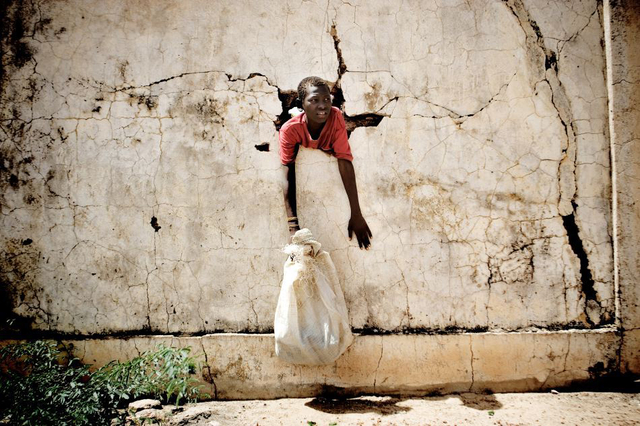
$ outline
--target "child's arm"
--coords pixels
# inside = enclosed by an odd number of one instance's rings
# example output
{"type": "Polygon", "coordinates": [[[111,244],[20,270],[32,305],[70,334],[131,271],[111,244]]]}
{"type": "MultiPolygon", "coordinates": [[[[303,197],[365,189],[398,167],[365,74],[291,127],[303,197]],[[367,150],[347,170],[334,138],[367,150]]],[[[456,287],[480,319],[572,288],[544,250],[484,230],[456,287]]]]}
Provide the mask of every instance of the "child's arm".
{"type": "Polygon", "coordinates": [[[291,128],[287,130],[286,124],[279,133],[279,153],[282,166],[281,182],[290,235],[293,235],[299,228],[297,213],[296,190],[295,167],[295,160],[299,148],[299,144],[295,143],[295,134],[292,134],[291,128]]]}
{"type": "Polygon", "coordinates": [[[290,235],[293,235],[296,231],[300,229],[299,226],[297,216],[296,190],[295,169],[295,163],[293,162],[288,165],[282,166],[283,174],[282,178],[283,186],[283,192],[286,212],[288,217],[288,222],[290,235]]]}
{"type": "Polygon", "coordinates": [[[361,213],[358,197],[355,174],[352,162],[345,159],[338,159],[339,170],[349,201],[351,209],[351,217],[348,226],[348,233],[350,240],[354,232],[360,248],[368,249],[370,245],[370,240],[372,234],[364,218],[361,213]]]}

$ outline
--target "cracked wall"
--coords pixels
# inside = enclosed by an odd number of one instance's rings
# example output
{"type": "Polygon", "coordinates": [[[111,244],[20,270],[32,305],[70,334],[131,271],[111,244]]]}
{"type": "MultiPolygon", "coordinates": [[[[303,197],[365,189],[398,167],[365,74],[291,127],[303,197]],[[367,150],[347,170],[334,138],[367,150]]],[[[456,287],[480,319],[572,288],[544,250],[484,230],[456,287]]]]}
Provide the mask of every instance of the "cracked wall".
{"type": "Polygon", "coordinates": [[[320,152],[301,149],[298,161],[299,216],[330,252],[342,278],[353,327],[363,332],[390,332],[596,328],[613,324],[615,317],[611,228],[611,186],[602,8],[598,2],[497,1],[329,2],[82,2],[7,2],[2,33],[2,124],[0,135],[2,198],[2,310],[4,330],[77,334],[259,332],[271,331],[288,232],[280,186],[276,131],[300,79],[313,73],[335,83],[334,92],[349,125],[362,209],[374,235],[372,250],[363,253],[345,236],[349,212],[335,160],[320,152]]]}

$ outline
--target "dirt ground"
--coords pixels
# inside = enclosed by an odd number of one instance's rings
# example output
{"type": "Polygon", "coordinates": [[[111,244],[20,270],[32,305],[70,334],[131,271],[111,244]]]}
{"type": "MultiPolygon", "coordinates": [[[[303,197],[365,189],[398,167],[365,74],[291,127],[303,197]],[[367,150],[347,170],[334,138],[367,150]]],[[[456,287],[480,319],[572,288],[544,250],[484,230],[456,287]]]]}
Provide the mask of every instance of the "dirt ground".
{"type": "Polygon", "coordinates": [[[337,400],[321,398],[208,402],[188,406],[172,418],[171,424],[199,426],[233,426],[240,425],[263,426],[276,425],[297,426],[357,426],[444,425],[497,425],[504,426],[527,425],[640,425],[640,394],[632,392],[553,392],[545,393],[465,394],[418,398],[380,397],[362,397],[343,400],[337,400]]]}

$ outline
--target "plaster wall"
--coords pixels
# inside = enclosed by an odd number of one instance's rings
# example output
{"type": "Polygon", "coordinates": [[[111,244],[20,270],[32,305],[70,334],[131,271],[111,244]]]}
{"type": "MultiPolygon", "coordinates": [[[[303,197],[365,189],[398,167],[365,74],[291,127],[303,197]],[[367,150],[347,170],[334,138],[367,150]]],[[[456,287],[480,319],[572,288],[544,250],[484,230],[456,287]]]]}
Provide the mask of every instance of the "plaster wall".
{"type": "Polygon", "coordinates": [[[353,328],[392,331],[453,328],[472,329],[520,329],[534,326],[591,328],[614,322],[614,304],[610,201],[611,191],[602,12],[596,1],[571,3],[521,2],[461,2],[300,3],[258,2],[48,2],[8,6],[14,36],[20,24],[24,33],[16,42],[8,36],[2,107],[4,288],[10,314],[33,329],[82,334],[142,331],[162,333],[270,331],[288,232],[279,184],[276,129],[283,106],[279,96],[294,89],[301,77],[315,73],[342,87],[345,112],[356,126],[350,136],[363,210],[374,235],[373,249],[364,253],[345,237],[349,211],[333,158],[319,152],[303,151],[299,159],[299,215],[332,255],[344,282],[353,328]],[[374,127],[358,127],[361,114],[375,114],[382,120],[374,127]]]}

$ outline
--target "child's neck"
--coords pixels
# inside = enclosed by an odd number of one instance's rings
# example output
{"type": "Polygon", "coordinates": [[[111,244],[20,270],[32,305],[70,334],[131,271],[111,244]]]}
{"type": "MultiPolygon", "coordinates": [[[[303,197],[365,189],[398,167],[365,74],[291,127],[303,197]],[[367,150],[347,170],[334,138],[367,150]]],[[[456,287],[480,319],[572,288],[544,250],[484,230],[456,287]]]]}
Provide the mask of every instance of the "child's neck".
{"type": "Polygon", "coordinates": [[[307,128],[310,135],[313,140],[317,140],[319,137],[326,123],[318,123],[314,124],[314,123],[307,122],[307,128]]]}

